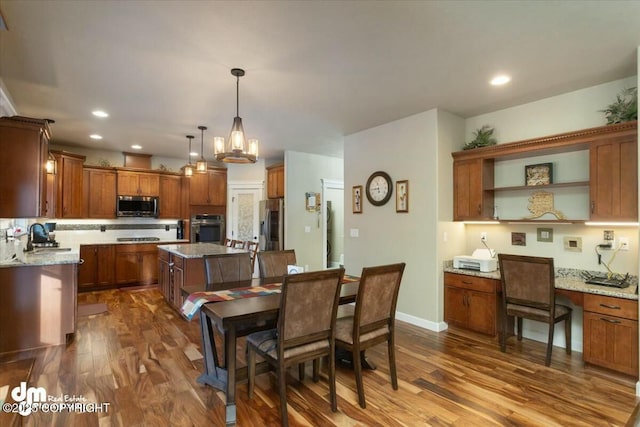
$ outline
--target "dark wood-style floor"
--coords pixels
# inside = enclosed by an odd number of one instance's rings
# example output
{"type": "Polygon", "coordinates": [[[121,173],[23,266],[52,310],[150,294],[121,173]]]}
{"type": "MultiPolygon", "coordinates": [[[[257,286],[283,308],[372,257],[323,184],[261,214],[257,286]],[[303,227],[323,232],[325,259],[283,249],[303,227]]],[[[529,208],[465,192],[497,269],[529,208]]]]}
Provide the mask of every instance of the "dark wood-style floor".
{"type": "MultiPolygon", "coordinates": [[[[511,340],[506,353],[501,353],[495,340],[458,330],[436,333],[398,322],[397,347],[399,390],[394,392],[389,381],[386,349],[384,345],[368,351],[369,359],[379,366],[377,370],[365,372],[366,410],[358,407],[352,370],[339,366],[337,375],[338,413],[331,413],[325,371],[319,383],[312,383],[310,372],[301,384],[294,369],[288,379],[289,420],[292,426],[597,426],[624,425],[636,403],[635,380],[583,366],[580,354],[566,355],[562,349],[555,349],[551,368],[544,367],[545,345],[525,339],[521,344],[511,340]]],[[[71,344],[2,357],[0,361],[28,357],[37,358],[30,381],[32,386],[44,387],[49,395],[81,395],[90,402],[111,403],[107,413],[32,414],[22,420],[28,426],[224,426],[224,394],[195,382],[203,367],[198,322],[186,322],[166,305],[159,291],[152,289],[114,290],[80,294],[79,303],[106,302],[109,313],[79,318],[77,335],[71,344]]],[[[238,386],[238,426],[279,425],[278,395],[273,373],[258,376],[255,398],[248,400],[246,382],[238,386]]]]}

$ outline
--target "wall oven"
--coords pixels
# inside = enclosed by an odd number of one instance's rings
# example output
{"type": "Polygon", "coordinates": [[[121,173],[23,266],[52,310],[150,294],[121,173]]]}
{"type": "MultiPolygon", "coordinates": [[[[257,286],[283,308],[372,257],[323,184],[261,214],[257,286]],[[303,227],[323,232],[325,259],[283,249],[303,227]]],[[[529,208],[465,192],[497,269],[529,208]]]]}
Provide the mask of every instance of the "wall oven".
{"type": "Polygon", "coordinates": [[[216,215],[200,214],[191,216],[191,234],[190,241],[193,243],[201,242],[222,244],[225,237],[225,224],[224,215],[216,215]]]}

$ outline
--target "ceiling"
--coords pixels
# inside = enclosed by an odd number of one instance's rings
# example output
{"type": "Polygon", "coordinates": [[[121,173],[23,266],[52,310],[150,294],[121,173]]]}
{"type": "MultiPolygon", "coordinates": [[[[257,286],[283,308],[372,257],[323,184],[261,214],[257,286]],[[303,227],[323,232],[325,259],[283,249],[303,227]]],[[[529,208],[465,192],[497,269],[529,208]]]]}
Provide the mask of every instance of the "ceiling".
{"type": "Polygon", "coordinates": [[[640,41],[640,2],[636,1],[248,1],[28,1],[0,0],[0,9],[9,31],[0,31],[0,77],[19,115],[54,119],[52,142],[119,151],[132,151],[131,144],[142,145],[142,152],[167,157],[187,157],[187,134],[196,134],[196,152],[200,147],[199,125],[205,125],[205,157],[212,157],[212,136],[228,136],[235,114],[236,82],[229,69],[236,67],[244,68],[247,76],[240,78],[240,112],[247,136],[259,138],[261,158],[282,158],[285,149],[341,157],[343,136],[438,107],[465,118],[637,74],[636,54],[640,41]],[[502,87],[489,86],[488,81],[499,72],[511,74],[513,81],[502,87]],[[91,111],[99,108],[111,113],[108,119],[93,118],[91,111]],[[88,139],[93,132],[103,135],[101,142],[88,139]]]}

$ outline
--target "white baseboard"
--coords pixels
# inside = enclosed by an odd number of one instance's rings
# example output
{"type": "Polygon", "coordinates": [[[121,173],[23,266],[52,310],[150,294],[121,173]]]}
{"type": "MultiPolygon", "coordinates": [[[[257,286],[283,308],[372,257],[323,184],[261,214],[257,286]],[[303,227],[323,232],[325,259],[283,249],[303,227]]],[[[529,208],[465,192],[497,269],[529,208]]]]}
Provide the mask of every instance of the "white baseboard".
{"type": "Polygon", "coordinates": [[[640,381],[639,381],[637,382],[636,383],[636,396],[640,396],[640,381]]]}
{"type": "Polygon", "coordinates": [[[396,312],[396,319],[400,320],[419,327],[436,332],[440,332],[446,330],[449,326],[444,322],[434,322],[430,321],[414,316],[406,314],[400,312],[396,312]]]}

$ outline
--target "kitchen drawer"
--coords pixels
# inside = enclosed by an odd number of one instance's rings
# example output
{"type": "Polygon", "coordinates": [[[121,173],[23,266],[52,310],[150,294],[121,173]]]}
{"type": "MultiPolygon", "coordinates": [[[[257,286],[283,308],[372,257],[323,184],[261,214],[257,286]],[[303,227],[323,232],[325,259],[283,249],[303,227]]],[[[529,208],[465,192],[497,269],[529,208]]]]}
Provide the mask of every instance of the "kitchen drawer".
{"type": "Polygon", "coordinates": [[[610,316],[619,317],[632,320],[638,320],[638,301],[592,294],[584,294],[584,311],[593,312],[610,316]]]}
{"type": "Polygon", "coordinates": [[[148,252],[157,251],[157,244],[117,244],[116,247],[116,253],[129,253],[148,252]]]}
{"type": "Polygon", "coordinates": [[[168,251],[162,250],[158,250],[158,259],[162,261],[169,262],[170,255],[168,251]]]}
{"type": "Polygon", "coordinates": [[[490,293],[498,293],[500,290],[500,283],[498,280],[462,274],[451,273],[445,272],[444,279],[444,284],[447,286],[453,286],[459,288],[490,293]]]}
{"type": "Polygon", "coordinates": [[[174,262],[175,267],[180,268],[184,268],[184,264],[185,260],[183,257],[174,255],[172,257],[173,264],[174,262]]]}

